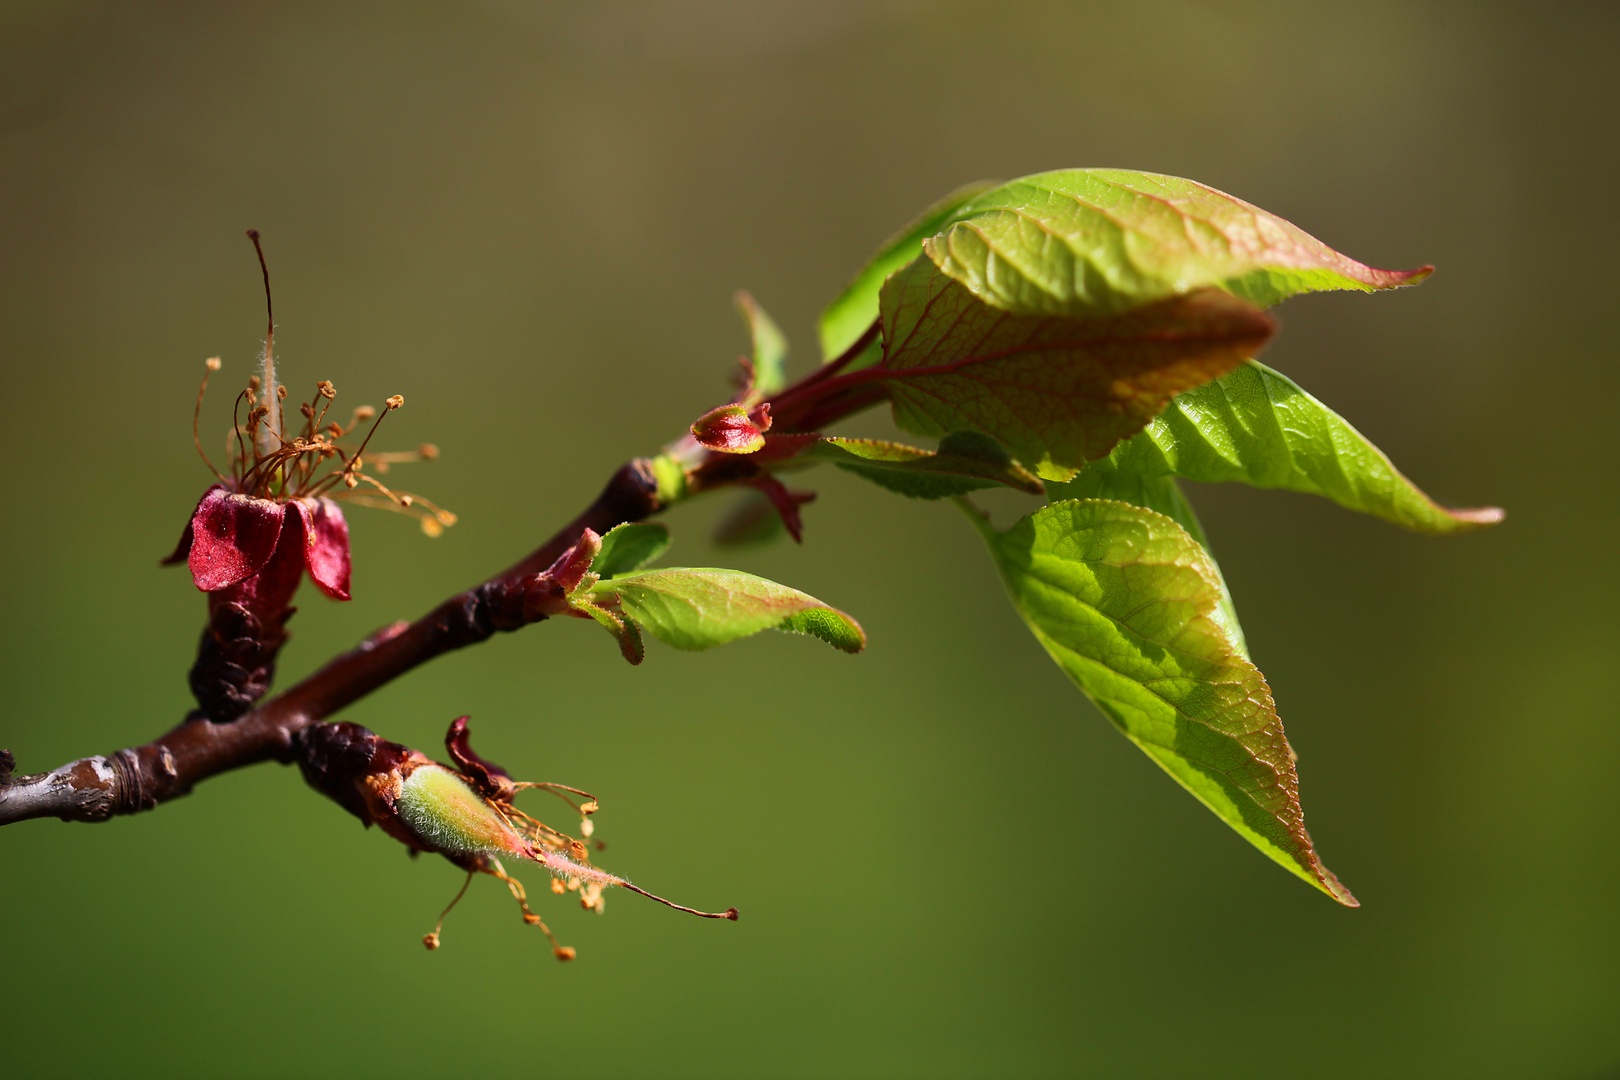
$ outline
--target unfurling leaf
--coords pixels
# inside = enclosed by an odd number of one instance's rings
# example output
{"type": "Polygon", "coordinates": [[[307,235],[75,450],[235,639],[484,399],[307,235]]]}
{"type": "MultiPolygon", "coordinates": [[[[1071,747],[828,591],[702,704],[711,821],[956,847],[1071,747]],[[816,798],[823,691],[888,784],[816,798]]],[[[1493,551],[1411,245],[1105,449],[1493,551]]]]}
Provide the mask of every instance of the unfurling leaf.
{"type": "Polygon", "coordinates": [[[788,351],[787,340],[777,325],[746,290],[736,293],[735,302],[749,327],[752,346],[752,382],[744,403],[751,406],[771,396],[786,385],[786,359],[788,351]]]}
{"type": "Polygon", "coordinates": [[[601,548],[590,565],[590,571],[605,579],[638,569],[659,557],[670,545],[670,535],[667,526],[654,522],[621,523],[601,537],[601,548]]]}
{"type": "Polygon", "coordinates": [[[1389,459],[1346,421],[1280,373],[1252,361],[1208,384],[1182,393],[1138,435],[1115,448],[1109,460],[1118,471],[1149,476],[1177,476],[1197,481],[1239,481],[1261,488],[1278,488],[1327,497],[1349,509],[1368,513],[1413,531],[1435,534],[1465,533],[1498,523],[1504,515],[1498,508],[1451,510],[1439,506],[1396,469],[1389,459]]]}
{"type": "Polygon", "coordinates": [[[772,628],[811,634],[847,652],[859,652],[865,646],[865,634],[851,617],[808,595],[766,579],[733,570],[710,568],[682,568],[636,572],[597,584],[592,592],[607,604],[616,598],[623,614],[662,641],[679,649],[700,650],[723,644],[772,628]]]}
{"type": "Polygon", "coordinates": [[[1140,430],[1175,395],[1229,371],[1264,346],[1274,331],[1274,320],[1251,304],[1213,288],[1175,297],[1127,312],[1081,318],[1015,315],[989,307],[922,258],[890,278],[882,291],[883,370],[897,425],[935,438],[956,430],[976,430],[997,439],[1042,479],[1067,480],[1086,462],[1105,455],[1116,443],[1140,430]]]}
{"type": "Polygon", "coordinates": [[[916,498],[939,499],[987,487],[1006,486],[1037,495],[1045,494],[1040,481],[1014,460],[996,440],[974,431],[962,430],[946,434],[936,452],[892,442],[828,437],[816,445],[809,456],[827,461],[900,494],[916,498]]]}
{"type": "Polygon", "coordinates": [[[1285,220],[1213,188],[1177,177],[1113,169],[1073,169],[1037,174],[994,188],[957,210],[949,226],[922,245],[932,263],[990,305],[1019,314],[1080,315],[1123,310],[1212,286],[1265,306],[1305,291],[1350,289],[1368,291],[1418,283],[1432,271],[1432,266],[1408,271],[1377,270],[1347,258],[1285,220]]]}
{"type": "MultiPolygon", "coordinates": [[[[878,293],[887,277],[919,256],[924,239],[940,231],[965,204],[995,187],[995,182],[982,182],[963,187],[951,193],[924,211],[909,225],[887,241],[824,312],[820,319],[819,332],[824,359],[833,359],[857,342],[878,319],[878,293]]],[[[877,358],[874,351],[870,357],[846,366],[847,371],[867,366],[877,358]]]]}
{"type": "Polygon", "coordinates": [[[1293,757],[1264,678],[1222,628],[1216,613],[1221,595],[1218,575],[1199,546],[1171,519],[1148,509],[1105,500],[1055,502],[1000,533],[975,516],[1017,610],[1055,661],[1120,730],[1204,804],[1269,857],[1346,905],[1357,906],[1353,897],[1321,863],[1303,824],[1293,757]]]}

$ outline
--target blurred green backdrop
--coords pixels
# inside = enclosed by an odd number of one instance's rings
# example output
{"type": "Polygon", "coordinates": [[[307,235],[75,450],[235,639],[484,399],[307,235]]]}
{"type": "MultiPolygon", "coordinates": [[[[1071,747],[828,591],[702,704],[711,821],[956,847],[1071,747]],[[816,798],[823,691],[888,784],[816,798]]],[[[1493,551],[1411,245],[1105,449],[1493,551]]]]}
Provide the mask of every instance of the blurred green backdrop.
{"type": "MultiPolygon", "coordinates": [[[[157,812],[93,827],[38,821],[0,829],[0,1073],[377,1076],[560,1072],[598,1076],[1599,1077],[1620,1065],[1620,807],[1615,694],[1616,344],[1612,313],[1617,11],[1613,5],[927,2],[64,4],[7,1],[0,8],[0,440],[5,451],[0,736],[26,772],[152,738],[180,718],[203,604],[181,571],[158,569],[207,479],[186,431],[202,358],[223,354],[222,390],[244,379],[263,328],[259,278],[243,229],[263,229],[276,293],[283,375],[296,386],[334,379],[344,405],[404,393],[386,443],[438,442],[445,454],[407,479],[463,518],[438,542],[393,515],[354,510],[355,602],[334,606],[304,589],[282,680],[512,561],[574,512],[626,456],[653,450],[722,394],[745,339],[729,295],[751,288],[811,363],[813,316],[878,242],[932,199],[965,181],[1085,164],[1188,175],[1258,203],[1375,266],[1440,265],[1420,290],[1293,300],[1269,359],[1345,414],[1439,499],[1509,508],[1501,530],[1448,542],[1419,538],[1302,497],[1221,487],[1193,491],[1300,756],[1305,810],[1320,849],[1366,907],[1343,910],[1250,850],[1115,733],[1049,662],[1007,606],[978,541],[950,507],[897,500],[842,474],[816,474],[806,544],[726,556],[706,540],[719,502],[676,512],[674,564],[734,564],[810,591],[860,617],[873,643],[858,659],[778,635],[695,656],[659,647],[634,671],[589,624],[548,624],[433,663],[344,715],[431,751],[454,715],[472,713],[479,748],[520,775],[586,785],[603,798],[604,865],[685,903],[742,908],[737,926],[696,921],[620,893],[599,919],[541,892],[540,908],[581,959],[558,966],[495,882],[479,880],[432,955],[417,943],[460,880],[442,859],[415,862],[273,764],[218,778],[157,812]]],[[[228,390],[206,414],[217,438],[228,390]]]]}

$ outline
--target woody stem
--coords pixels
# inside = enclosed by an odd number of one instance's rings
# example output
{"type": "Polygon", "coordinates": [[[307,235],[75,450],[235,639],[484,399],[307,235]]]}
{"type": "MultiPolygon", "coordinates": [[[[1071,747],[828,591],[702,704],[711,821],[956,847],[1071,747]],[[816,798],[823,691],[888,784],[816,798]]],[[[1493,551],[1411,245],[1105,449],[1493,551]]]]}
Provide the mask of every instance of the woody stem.
{"type": "Polygon", "coordinates": [[[291,688],[231,722],[218,723],[196,714],[152,743],[71,762],[48,773],[14,776],[11,754],[0,750],[0,825],[41,816],[91,822],[148,809],[189,792],[193,785],[218,773],[267,760],[291,761],[295,735],[430,659],[543,618],[524,613],[523,579],[545,569],[589,527],[601,534],[621,523],[642,520],[661,509],[648,462],[637,458],[621,468],[591,505],[528,557],[483,584],[448,599],[420,619],[387,627],[291,688]]]}

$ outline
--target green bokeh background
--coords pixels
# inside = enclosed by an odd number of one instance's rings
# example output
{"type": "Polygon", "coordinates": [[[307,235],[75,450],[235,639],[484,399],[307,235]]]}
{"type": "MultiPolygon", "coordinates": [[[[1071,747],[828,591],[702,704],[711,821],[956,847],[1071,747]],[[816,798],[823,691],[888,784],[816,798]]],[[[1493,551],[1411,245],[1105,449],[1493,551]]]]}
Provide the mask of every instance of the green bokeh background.
{"type": "MultiPolygon", "coordinates": [[[[186,431],[202,358],[224,355],[223,388],[245,377],[263,326],[258,274],[242,229],[263,229],[275,285],[283,373],[295,387],[330,377],[347,404],[405,394],[385,442],[438,442],[444,458],[405,478],[463,518],[437,542],[392,515],[354,511],[355,602],[336,606],[304,590],[283,679],[507,564],[572,515],[626,456],[653,450],[726,393],[724,376],[746,341],[729,296],[751,288],[811,363],[814,315],[878,242],[935,197],[967,180],[1104,164],[1188,175],[1259,203],[1374,266],[1440,265],[1420,290],[1292,300],[1268,360],[1340,410],[1442,501],[1506,505],[1504,528],[1447,542],[1413,536],[1303,497],[1224,487],[1193,491],[1298,750],[1312,835],[1365,907],[1342,910],[1248,848],[1111,729],[1044,656],[1006,604],[978,540],[950,507],[899,500],[844,474],[817,474],[805,545],[726,555],[707,542],[719,501],[673,513],[674,563],[736,565],[810,591],[862,619],[872,646],[859,658],[774,634],[703,655],[655,647],[634,671],[590,624],[546,624],[433,663],[344,714],[430,751],[453,716],[471,713],[480,749],[522,776],[586,785],[602,797],[603,865],[688,904],[741,907],[738,925],[697,921],[621,893],[599,919],[541,892],[540,909],[581,958],[558,966],[495,882],[478,881],[433,955],[417,943],[460,880],[448,863],[407,857],[273,764],[217,778],[156,812],[92,827],[37,820],[0,830],[0,1073],[185,1076],[593,1075],[597,1076],[1600,1077],[1620,1066],[1620,835],[1615,437],[1616,7],[1606,5],[926,2],[66,4],[0,3],[0,545],[0,738],[27,772],[152,738],[179,718],[203,603],[179,570],[158,570],[207,478],[186,431]]],[[[223,392],[205,415],[211,440],[225,427],[223,392]]]]}

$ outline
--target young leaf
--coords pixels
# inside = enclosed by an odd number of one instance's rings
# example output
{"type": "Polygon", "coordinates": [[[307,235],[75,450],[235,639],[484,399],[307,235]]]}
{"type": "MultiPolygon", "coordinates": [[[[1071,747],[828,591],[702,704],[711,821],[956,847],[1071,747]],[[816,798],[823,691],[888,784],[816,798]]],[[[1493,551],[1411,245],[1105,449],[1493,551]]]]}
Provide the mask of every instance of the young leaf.
{"type": "Polygon", "coordinates": [[[1014,605],[1048,653],[1121,731],[1209,808],[1269,857],[1349,907],[1358,903],[1320,861],[1303,824],[1293,757],[1264,677],[1237,649],[1213,617],[1220,598],[1219,579],[1199,546],[1173,520],[1152,511],[1112,501],[1090,500],[1050,504],[1002,534],[975,515],[1014,605]]]}
{"type": "Polygon", "coordinates": [[[1285,220],[1213,188],[1177,177],[1113,169],[1074,169],[1033,175],[998,187],[961,208],[949,228],[924,242],[924,251],[939,268],[992,306],[1020,314],[1070,315],[1123,310],[1213,285],[1264,307],[1301,292],[1346,289],[1368,291],[1418,283],[1433,270],[1427,266],[1408,271],[1377,270],[1343,256],[1285,220]]]}
{"type": "Polygon", "coordinates": [[[691,425],[690,432],[695,439],[706,448],[724,453],[745,454],[755,453],[765,446],[764,432],[769,426],[768,415],[769,405],[760,406],[758,410],[750,410],[746,405],[730,404],[710,410],[691,425]],[[762,410],[766,422],[762,424],[756,418],[762,410]]]}
{"type": "Polygon", "coordinates": [[[772,628],[811,634],[847,652],[860,652],[865,646],[865,634],[851,617],[806,594],[771,581],[738,571],[709,568],[683,568],[637,572],[596,584],[593,593],[607,601],[616,596],[624,613],[664,643],[683,649],[700,650],[723,644],[772,628]]]}
{"type": "Polygon", "coordinates": [[[1221,594],[1220,605],[1214,614],[1240,654],[1248,658],[1246,641],[1231,595],[1195,512],[1173,477],[1122,472],[1114,468],[1110,460],[1105,458],[1090,464],[1068,483],[1048,483],[1048,501],[1092,499],[1108,499],[1149,509],[1169,517],[1185,530],[1202,549],[1219,582],[1221,594]]]}
{"type": "MultiPolygon", "coordinates": [[[[918,256],[924,239],[940,231],[958,210],[977,196],[995,187],[995,182],[981,182],[957,189],[928,208],[904,229],[886,242],[821,316],[819,330],[824,359],[837,357],[858,340],[878,318],[878,296],[882,285],[891,274],[918,256]]],[[[870,364],[851,364],[848,371],[870,364]]]]}
{"type": "Polygon", "coordinates": [[[786,385],[786,360],[788,349],[786,338],[776,324],[747,291],[739,291],[734,300],[749,327],[752,343],[753,384],[744,403],[751,406],[774,394],[786,385]]]}
{"type": "Polygon", "coordinates": [[[570,606],[573,610],[587,615],[608,630],[617,640],[624,658],[632,665],[638,665],[643,662],[645,655],[645,646],[636,624],[616,613],[576,596],[570,600],[570,606]]]}
{"type": "Polygon", "coordinates": [[[668,547],[671,541],[668,527],[654,522],[622,523],[601,537],[601,548],[590,565],[591,571],[604,579],[633,571],[658,558],[668,547]]]}
{"type": "Polygon", "coordinates": [[[1015,461],[997,441],[975,431],[963,430],[949,433],[941,441],[937,452],[885,441],[829,437],[816,444],[809,456],[825,460],[900,494],[916,498],[938,499],[992,486],[1006,486],[1037,495],[1045,494],[1040,481],[1015,461]]]}
{"type": "Polygon", "coordinates": [[[921,258],[889,279],[881,294],[883,354],[881,366],[899,427],[935,438],[955,430],[975,430],[996,438],[1043,479],[1066,480],[1085,462],[1105,455],[1116,443],[1140,430],[1174,395],[1226,373],[1266,344],[1274,330],[1274,320],[1250,304],[1213,288],[1172,298],[1129,312],[1081,318],[1013,315],[990,307],[921,258]]]}
{"type": "Polygon", "coordinates": [[[1206,385],[1182,393],[1141,433],[1113,450],[1110,461],[1119,471],[1144,475],[1173,475],[1197,481],[1241,481],[1260,488],[1277,488],[1325,496],[1349,509],[1368,513],[1413,531],[1434,534],[1462,533],[1488,527],[1503,519],[1498,508],[1451,510],[1439,506],[1395,468],[1387,457],[1344,420],[1283,375],[1253,360],[1206,385]]]}

